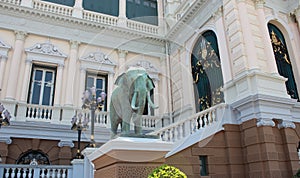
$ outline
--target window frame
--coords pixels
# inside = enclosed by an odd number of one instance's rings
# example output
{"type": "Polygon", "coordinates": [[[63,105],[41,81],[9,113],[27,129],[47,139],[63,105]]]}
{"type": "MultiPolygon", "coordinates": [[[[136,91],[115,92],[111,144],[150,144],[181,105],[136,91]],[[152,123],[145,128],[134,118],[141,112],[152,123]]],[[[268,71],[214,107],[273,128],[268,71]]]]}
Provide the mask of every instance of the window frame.
{"type": "Polygon", "coordinates": [[[33,104],[32,101],[33,96],[35,71],[38,70],[38,69],[43,71],[42,80],[42,86],[40,90],[39,99],[39,103],[34,105],[53,106],[54,102],[55,94],[56,83],[57,67],[52,66],[48,66],[36,64],[32,64],[32,68],[30,77],[30,81],[29,86],[27,103],[29,104],[33,104]],[[49,101],[49,105],[43,105],[43,101],[45,84],[45,73],[48,71],[52,71],[53,73],[52,84],[51,88],[49,101]]]}

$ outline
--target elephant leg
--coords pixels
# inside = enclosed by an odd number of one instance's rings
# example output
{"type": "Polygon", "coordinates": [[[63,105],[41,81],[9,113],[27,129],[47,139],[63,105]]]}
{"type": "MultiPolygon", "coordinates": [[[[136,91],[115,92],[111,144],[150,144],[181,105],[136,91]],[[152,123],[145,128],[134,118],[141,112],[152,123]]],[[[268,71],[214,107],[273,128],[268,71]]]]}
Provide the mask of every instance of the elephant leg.
{"type": "Polygon", "coordinates": [[[142,119],[141,115],[139,115],[135,113],[133,115],[134,126],[134,130],[135,134],[140,135],[142,134],[142,119]]]}
{"type": "Polygon", "coordinates": [[[131,115],[132,117],[131,112],[127,112],[123,114],[122,122],[121,126],[122,130],[122,134],[126,135],[130,133],[130,127],[131,115]]]}
{"type": "Polygon", "coordinates": [[[111,127],[111,138],[114,138],[117,134],[118,125],[121,123],[121,119],[120,118],[115,111],[115,109],[111,107],[110,109],[110,113],[111,127]]]}

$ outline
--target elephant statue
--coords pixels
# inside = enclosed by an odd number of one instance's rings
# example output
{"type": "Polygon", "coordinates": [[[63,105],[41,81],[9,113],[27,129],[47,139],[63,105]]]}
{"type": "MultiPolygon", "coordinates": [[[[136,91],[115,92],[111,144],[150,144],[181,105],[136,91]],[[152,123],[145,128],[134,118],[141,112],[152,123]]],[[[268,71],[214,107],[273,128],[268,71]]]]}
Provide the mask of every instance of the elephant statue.
{"type": "Polygon", "coordinates": [[[147,100],[150,106],[155,109],[158,108],[151,99],[150,95],[150,91],[155,87],[153,81],[149,76],[144,68],[140,67],[130,67],[126,72],[122,74],[116,79],[115,83],[117,86],[112,93],[111,98],[110,108],[111,130],[111,138],[114,138],[117,134],[117,129],[119,124],[121,124],[121,135],[129,135],[131,118],[134,124],[134,131],[136,136],[142,135],[142,116],[145,106],[147,100]]]}

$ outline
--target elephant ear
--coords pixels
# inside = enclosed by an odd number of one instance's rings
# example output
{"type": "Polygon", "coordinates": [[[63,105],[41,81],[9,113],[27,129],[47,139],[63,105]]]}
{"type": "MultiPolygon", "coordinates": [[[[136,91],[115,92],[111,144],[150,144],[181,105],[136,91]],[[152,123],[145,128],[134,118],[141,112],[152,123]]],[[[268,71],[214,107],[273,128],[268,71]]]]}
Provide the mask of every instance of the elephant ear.
{"type": "Polygon", "coordinates": [[[118,76],[114,84],[119,86],[120,85],[124,84],[124,81],[126,84],[126,80],[125,82],[126,79],[125,79],[126,75],[127,74],[123,73],[122,74],[118,76]]]}
{"type": "Polygon", "coordinates": [[[154,83],[152,79],[148,74],[147,76],[149,80],[147,82],[147,86],[149,90],[149,91],[153,89],[154,87],[155,89],[155,87],[154,83]]]}

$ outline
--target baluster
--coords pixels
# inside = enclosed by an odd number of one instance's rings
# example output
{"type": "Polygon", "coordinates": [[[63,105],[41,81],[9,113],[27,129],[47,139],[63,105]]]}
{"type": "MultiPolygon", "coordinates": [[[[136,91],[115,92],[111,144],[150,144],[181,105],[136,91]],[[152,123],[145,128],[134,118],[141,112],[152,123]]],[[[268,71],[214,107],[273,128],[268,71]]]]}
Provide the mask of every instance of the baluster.
{"type": "Polygon", "coordinates": [[[163,131],[162,133],[162,137],[163,141],[167,141],[167,133],[166,132],[168,131],[163,131]]]}
{"type": "Polygon", "coordinates": [[[213,113],[213,119],[216,123],[217,120],[216,113],[218,111],[214,110],[213,113]]]}
{"type": "Polygon", "coordinates": [[[51,119],[51,117],[52,109],[48,109],[48,114],[47,118],[50,119],[51,119]]]}
{"type": "Polygon", "coordinates": [[[61,176],[61,169],[57,169],[57,178],[60,178],[61,176]]]}
{"type": "Polygon", "coordinates": [[[45,178],[45,168],[42,168],[41,173],[40,177],[41,175],[41,178],[45,178]]]}
{"type": "Polygon", "coordinates": [[[50,178],[51,174],[51,169],[47,169],[47,178],[50,178]]]}
{"type": "Polygon", "coordinates": [[[9,174],[10,168],[8,168],[6,169],[5,178],[9,178],[9,174]]]}
{"type": "Polygon", "coordinates": [[[180,126],[179,124],[176,128],[175,126],[173,130],[174,130],[174,142],[178,140],[178,129],[180,126]]]}
{"type": "MultiPolygon", "coordinates": [[[[29,169],[28,177],[31,178],[32,174],[32,170],[34,169],[30,168],[29,169]]],[[[24,176],[23,175],[23,177],[24,177],[24,176]]]]}
{"type": "Polygon", "coordinates": [[[202,119],[204,119],[202,114],[200,117],[199,115],[199,128],[198,126],[199,129],[203,128],[203,126],[204,120],[202,119]]]}
{"type": "Polygon", "coordinates": [[[205,113],[205,127],[209,125],[209,113],[205,113]]]}
{"type": "Polygon", "coordinates": [[[178,132],[178,139],[181,140],[179,139],[183,138],[183,132],[184,124],[183,123],[179,125],[178,132]]]}
{"type": "Polygon", "coordinates": [[[169,141],[172,142],[173,140],[173,128],[169,128],[171,129],[168,129],[169,137],[169,141]]]}
{"type": "Polygon", "coordinates": [[[31,118],[31,108],[29,107],[27,107],[27,118],[31,118]]]}
{"type": "Polygon", "coordinates": [[[66,178],[66,169],[62,169],[62,178],[66,178]]]}
{"type": "Polygon", "coordinates": [[[27,176],[27,174],[28,168],[23,168],[23,176],[21,177],[26,178],[27,176]]]}
{"type": "Polygon", "coordinates": [[[16,168],[11,168],[12,171],[11,176],[11,177],[15,177],[15,172],[16,168]]]}
{"type": "Polygon", "coordinates": [[[21,176],[21,168],[17,168],[17,178],[20,178],[21,176]]]}
{"type": "Polygon", "coordinates": [[[52,169],[52,178],[55,178],[55,175],[56,169],[52,169]]]}

